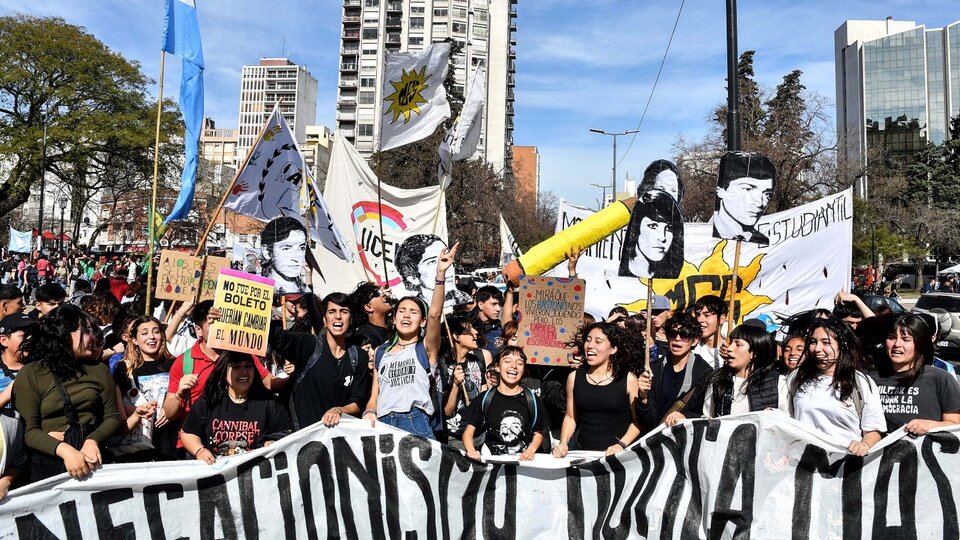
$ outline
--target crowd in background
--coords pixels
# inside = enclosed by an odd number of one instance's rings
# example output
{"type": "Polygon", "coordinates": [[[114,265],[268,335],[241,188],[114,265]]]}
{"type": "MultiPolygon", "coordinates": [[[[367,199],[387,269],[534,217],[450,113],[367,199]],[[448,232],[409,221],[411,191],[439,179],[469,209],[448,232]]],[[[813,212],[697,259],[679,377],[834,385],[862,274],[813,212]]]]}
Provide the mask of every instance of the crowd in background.
{"type": "MultiPolygon", "coordinates": [[[[221,315],[210,301],[163,306],[146,316],[144,275],[137,257],[94,257],[76,253],[33,261],[3,258],[0,291],[0,419],[5,447],[0,457],[0,498],[12,488],[64,473],[80,479],[105,463],[195,459],[211,464],[221,457],[265,447],[296,430],[321,422],[332,428],[346,415],[384,424],[453,446],[475,459],[506,455],[528,461],[541,452],[563,458],[571,449],[617,454],[648,432],[689,418],[718,417],[768,409],[780,410],[858,455],[863,455],[886,434],[901,429],[915,436],[960,421],[960,387],[951,365],[935,356],[940,324],[935,316],[875,314],[855,295],[838,293],[835,308],[793,314],[779,321],[768,315],[743,321],[726,336],[727,301],[715,296],[700,297],[688,310],[674,312],[665,297],[653,296],[651,340],[645,340],[646,316],[613,305],[608,313],[585,314],[582,327],[569,342],[569,366],[546,366],[528,363],[528,352],[518,346],[517,293],[463,279],[456,286],[471,301],[444,315],[442,307],[457,251],[456,244],[438,255],[432,298],[395,297],[374,283],[360,283],[354,291],[286,296],[269,331],[269,349],[263,357],[212,348],[207,342],[211,326],[221,315]]],[[[568,273],[575,277],[579,255],[573,251],[568,260],[568,273]]]]}

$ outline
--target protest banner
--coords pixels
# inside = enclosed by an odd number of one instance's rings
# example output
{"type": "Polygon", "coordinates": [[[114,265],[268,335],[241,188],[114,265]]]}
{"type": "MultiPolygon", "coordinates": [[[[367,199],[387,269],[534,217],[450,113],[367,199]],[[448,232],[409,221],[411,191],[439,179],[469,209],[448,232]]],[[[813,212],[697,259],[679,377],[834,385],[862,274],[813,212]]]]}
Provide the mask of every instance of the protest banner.
{"type": "MultiPolygon", "coordinates": [[[[797,312],[818,307],[832,308],[836,292],[849,287],[853,226],[852,190],[845,191],[781,212],[760,217],[756,230],[769,238],[769,245],[762,247],[753,243],[742,243],[742,264],[738,268],[736,313],[738,321],[765,313],[773,315],[797,312]]],[[[674,309],[687,309],[701,296],[712,295],[730,298],[735,242],[713,238],[711,223],[685,223],[684,228],[684,262],[678,278],[655,280],[652,293],[667,296],[674,309]]],[[[646,286],[634,278],[617,277],[626,228],[621,228],[586,249],[578,263],[578,275],[587,282],[587,311],[597,316],[606,314],[613,305],[621,305],[635,313],[646,307],[646,286]]],[[[594,214],[591,210],[561,202],[558,214],[557,233],[569,229],[594,214]]],[[[565,263],[549,271],[548,275],[566,276],[565,263]]]]}
{"type": "Polygon", "coordinates": [[[558,459],[538,454],[534,462],[484,463],[469,460],[454,449],[378,424],[345,417],[335,429],[317,423],[263,449],[222,459],[210,466],[197,461],[105,466],[80,482],[64,474],[12,492],[0,507],[1,537],[90,539],[97,538],[567,538],[957,538],[958,531],[956,490],[960,477],[960,425],[913,439],[901,431],[882,440],[864,458],[855,456],[776,410],[715,420],[697,419],[651,433],[620,454],[595,460],[558,459]]]}
{"type": "Polygon", "coordinates": [[[262,355],[266,353],[275,281],[271,279],[226,268],[220,270],[214,301],[214,307],[220,310],[221,316],[211,327],[211,334],[207,344],[213,348],[244,352],[256,355],[262,355]]]}
{"type": "Polygon", "coordinates": [[[231,261],[228,257],[210,256],[206,256],[204,264],[203,275],[200,294],[198,302],[214,299],[220,270],[223,268],[231,268],[231,261]]]}
{"type": "Polygon", "coordinates": [[[566,347],[566,342],[572,340],[583,321],[585,298],[585,282],[581,279],[568,279],[549,277],[525,276],[520,280],[519,300],[520,316],[518,320],[518,344],[527,352],[529,364],[559,365],[564,366],[569,365],[568,357],[572,351],[566,347]]]}
{"type": "Polygon", "coordinates": [[[161,250],[160,261],[157,271],[157,282],[155,294],[156,298],[161,299],[179,301],[194,301],[201,285],[203,258],[189,255],[185,253],[173,250],[161,250]]]}

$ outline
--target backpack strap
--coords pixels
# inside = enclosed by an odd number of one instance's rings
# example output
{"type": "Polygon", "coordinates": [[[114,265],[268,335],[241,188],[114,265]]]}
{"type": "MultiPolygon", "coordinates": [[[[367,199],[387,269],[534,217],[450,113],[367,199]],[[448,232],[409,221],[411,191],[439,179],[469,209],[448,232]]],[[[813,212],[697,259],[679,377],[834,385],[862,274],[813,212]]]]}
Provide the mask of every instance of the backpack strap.
{"type": "Polygon", "coordinates": [[[390,344],[385,343],[379,346],[378,346],[375,352],[375,360],[374,367],[377,371],[381,362],[390,344]]]}
{"type": "Polygon", "coordinates": [[[526,398],[527,406],[532,415],[532,419],[530,429],[531,434],[532,434],[539,418],[539,412],[536,399],[532,390],[523,385],[523,391],[526,398]]]}
{"type": "Polygon", "coordinates": [[[352,373],[356,373],[359,362],[359,356],[357,350],[357,348],[353,346],[349,346],[347,350],[348,355],[351,365],[352,373]]]}
{"type": "Polygon", "coordinates": [[[183,355],[183,365],[182,363],[183,371],[182,375],[188,375],[193,372],[194,364],[194,359],[192,355],[192,346],[187,348],[183,355]]]}
{"type": "Polygon", "coordinates": [[[481,417],[485,427],[486,423],[486,416],[488,412],[493,392],[495,391],[495,388],[491,388],[485,391],[481,399],[481,410],[482,414],[481,417]]]}
{"type": "Polygon", "coordinates": [[[314,366],[319,360],[323,353],[325,346],[325,336],[321,335],[316,336],[317,346],[298,376],[293,389],[296,390],[306,375],[314,366]]]}

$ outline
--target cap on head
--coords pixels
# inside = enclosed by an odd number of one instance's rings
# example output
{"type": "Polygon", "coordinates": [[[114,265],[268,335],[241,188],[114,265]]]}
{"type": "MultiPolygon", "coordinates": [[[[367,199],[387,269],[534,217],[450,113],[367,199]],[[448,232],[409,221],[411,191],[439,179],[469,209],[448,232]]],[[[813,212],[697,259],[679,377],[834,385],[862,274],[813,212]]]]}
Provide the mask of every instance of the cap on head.
{"type": "Polygon", "coordinates": [[[10,334],[18,330],[22,330],[38,323],[37,321],[25,314],[21,313],[15,313],[6,316],[0,319],[0,334],[10,334]]]}

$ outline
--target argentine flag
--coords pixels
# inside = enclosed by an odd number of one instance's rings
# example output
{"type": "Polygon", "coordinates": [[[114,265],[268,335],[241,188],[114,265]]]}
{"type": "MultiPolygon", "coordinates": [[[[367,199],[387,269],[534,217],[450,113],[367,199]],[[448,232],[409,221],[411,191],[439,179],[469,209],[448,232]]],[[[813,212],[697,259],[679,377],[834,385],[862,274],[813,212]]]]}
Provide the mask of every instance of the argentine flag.
{"type": "Polygon", "coordinates": [[[182,58],[182,76],[179,97],[179,103],[185,124],[185,159],[181,182],[181,189],[174,207],[163,223],[185,218],[192,207],[198,162],[198,151],[204,111],[203,100],[203,75],[204,65],[197,12],[194,0],[167,0],[167,5],[163,37],[163,51],[182,58]]]}

